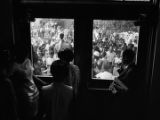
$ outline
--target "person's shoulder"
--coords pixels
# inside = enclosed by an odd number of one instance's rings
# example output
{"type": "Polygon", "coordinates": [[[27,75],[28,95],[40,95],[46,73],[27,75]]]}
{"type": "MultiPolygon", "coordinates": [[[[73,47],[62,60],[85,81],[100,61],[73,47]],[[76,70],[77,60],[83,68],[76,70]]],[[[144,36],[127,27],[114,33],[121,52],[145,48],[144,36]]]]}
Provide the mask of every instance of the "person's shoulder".
{"type": "Polygon", "coordinates": [[[65,88],[71,91],[73,90],[73,87],[68,85],[65,85],[65,88]]]}
{"type": "Polygon", "coordinates": [[[79,70],[79,67],[76,65],[72,63],[70,63],[70,66],[72,69],[79,70]]]}
{"type": "Polygon", "coordinates": [[[70,97],[74,96],[73,95],[73,90],[72,86],[64,85],[64,89],[65,87],[64,92],[64,93],[70,97]]]}
{"type": "Polygon", "coordinates": [[[42,94],[43,96],[48,98],[51,94],[53,87],[53,83],[51,83],[51,84],[43,86],[42,89],[42,94]]]}

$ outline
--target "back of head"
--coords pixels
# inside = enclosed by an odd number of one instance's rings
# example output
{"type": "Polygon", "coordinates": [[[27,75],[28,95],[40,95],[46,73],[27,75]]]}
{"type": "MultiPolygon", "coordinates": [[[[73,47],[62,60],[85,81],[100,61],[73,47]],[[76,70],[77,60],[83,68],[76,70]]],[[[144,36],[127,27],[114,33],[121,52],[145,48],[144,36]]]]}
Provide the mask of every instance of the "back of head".
{"type": "Polygon", "coordinates": [[[123,52],[122,61],[124,64],[130,64],[134,62],[135,54],[135,52],[131,49],[127,49],[123,52]]]}
{"type": "Polygon", "coordinates": [[[60,39],[63,39],[64,37],[64,33],[61,33],[60,35],[60,39]]]}
{"type": "Polygon", "coordinates": [[[134,48],[134,44],[130,43],[129,45],[128,43],[128,49],[133,49],[134,48]]]}
{"type": "Polygon", "coordinates": [[[58,54],[58,57],[62,60],[67,62],[68,63],[72,61],[74,57],[73,51],[70,49],[66,49],[62,51],[61,50],[58,54]]]}
{"type": "Polygon", "coordinates": [[[51,66],[50,71],[54,78],[54,82],[59,82],[57,83],[64,82],[65,78],[67,78],[68,72],[68,65],[66,64],[67,63],[61,60],[57,60],[53,62],[51,66]]]}

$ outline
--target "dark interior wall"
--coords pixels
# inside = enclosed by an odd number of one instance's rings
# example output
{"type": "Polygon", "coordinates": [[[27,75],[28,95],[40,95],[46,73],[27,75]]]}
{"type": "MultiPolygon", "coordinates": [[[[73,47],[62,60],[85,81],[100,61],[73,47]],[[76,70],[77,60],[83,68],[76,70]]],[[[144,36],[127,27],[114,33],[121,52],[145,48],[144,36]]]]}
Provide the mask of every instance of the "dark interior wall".
{"type": "Polygon", "coordinates": [[[29,58],[31,54],[31,50],[30,33],[30,27],[29,16],[23,7],[24,6],[22,6],[17,2],[15,1],[17,0],[13,0],[13,20],[14,26],[13,24],[14,34],[15,43],[14,46],[14,53],[17,57],[18,54],[19,56],[25,54],[29,56],[29,58]]]}
{"type": "Polygon", "coordinates": [[[0,21],[1,25],[0,25],[1,27],[0,32],[1,30],[0,41],[0,49],[5,49],[7,50],[11,48],[12,46],[13,38],[12,23],[13,23],[12,20],[12,5],[11,0],[4,0],[6,1],[2,1],[0,5],[0,11],[1,17],[0,21]]]}
{"type": "Polygon", "coordinates": [[[155,43],[154,54],[153,61],[154,59],[153,66],[152,77],[150,93],[150,104],[149,102],[150,106],[148,112],[150,116],[150,118],[155,119],[160,118],[159,116],[160,112],[160,111],[157,110],[160,108],[159,100],[160,102],[160,93],[159,95],[160,87],[160,69],[159,71],[160,65],[160,46],[159,48],[160,42],[160,5],[159,7],[158,22],[156,30],[155,40],[156,39],[155,43]]]}

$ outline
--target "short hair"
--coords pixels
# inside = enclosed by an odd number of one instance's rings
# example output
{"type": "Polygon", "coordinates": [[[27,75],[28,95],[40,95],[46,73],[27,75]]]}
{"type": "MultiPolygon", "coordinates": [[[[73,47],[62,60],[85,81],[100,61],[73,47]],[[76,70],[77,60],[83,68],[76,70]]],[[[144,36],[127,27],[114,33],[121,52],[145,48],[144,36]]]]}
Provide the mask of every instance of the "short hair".
{"type": "Polygon", "coordinates": [[[73,60],[74,56],[74,54],[72,50],[70,49],[66,49],[62,51],[61,51],[58,53],[58,57],[62,60],[67,62],[71,62],[73,60]]]}
{"type": "Polygon", "coordinates": [[[129,45],[128,43],[128,48],[133,48],[134,46],[134,44],[130,43],[129,45]]]}
{"type": "Polygon", "coordinates": [[[61,33],[60,36],[61,39],[65,38],[64,37],[64,33],[61,33]]]}
{"type": "Polygon", "coordinates": [[[129,64],[133,62],[135,57],[135,52],[131,49],[127,49],[125,50],[124,51],[122,57],[122,61],[126,63],[124,64],[129,64]]]}
{"type": "Polygon", "coordinates": [[[66,79],[68,75],[68,65],[66,64],[67,63],[61,60],[57,60],[55,61],[51,64],[50,71],[54,78],[53,81],[56,82],[60,82],[58,83],[63,82],[65,81],[65,77],[66,79]]]}

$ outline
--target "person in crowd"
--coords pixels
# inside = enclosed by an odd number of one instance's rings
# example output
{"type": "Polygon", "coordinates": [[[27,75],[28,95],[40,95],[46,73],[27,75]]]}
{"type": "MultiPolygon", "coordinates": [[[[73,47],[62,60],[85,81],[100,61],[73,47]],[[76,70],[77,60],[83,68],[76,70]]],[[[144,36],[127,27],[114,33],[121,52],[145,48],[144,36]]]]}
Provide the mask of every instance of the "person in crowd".
{"type": "Polygon", "coordinates": [[[69,48],[67,49],[72,49],[72,45],[68,43],[64,40],[64,33],[61,33],[60,35],[60,39],[58,43],[55,44],[54,51],[54,52],[57,57],[59,56],[57,56],[59,51],[64,51],[62,50],[69,48]]]}
{"type": "Polygon", "coordinates": [[[19,120],[19,118],[17,112],[17,102],[15,94],[15,90],[14,90],[12,82],[9,78],[10,72],[10,64],[13,63],[9,61],[9,55],[7,51],[3,50],[1,50],[0,53],[0,96],[1,94],[0,103],[0,111],[1,109],[0,116],[0,120],[19,120]]]}
{"type": "Polygon", "coordinates": [[[47,73],[46,71],[47,75],[50,75],[50,67],[52,63],[54,60],[48,52],[47,51],[45,58],[46,56],[45,60],[46,58],[46,65],[47,71],[46,69],[47,73]]]}
{"type": "Polygon", "coordinates": [[[122,61],[120,57],[120,54],[117,54],[114,60],[113,74],[115,76],[119,76],[118,69],[119,71],[120,65],[122,61]]]}
{"type": "Polygon", "coordinates": [[[113,48],[114,47],[110,46],[108,51],[106,52],[106,56],[105,57],[108,62],[112,64],[113,64],[114,60],[115,56],[116,58],[116,54],[113,50],[113,48]]]}
{"type": "Polygon", "coordinates": [[[127,44],[125,42],[122,44],[120,56],[122,57],[123,53],[127,48],[127,44]]]}
{"type": "Polygon", "coordinates": [[[53,83],[52,83],[49,85],[43,87],[43,94],[44,102],[43,117],[44,118],[47,120],[69,120],[71,119],[70,115],[71,109],[71,105],[73,97],[73,89],[72,87],[67,85],[64,83],[67,77],[68,77],[68,73],[69,71],[67,63],[61,60],[57,60],[53,62],[51,66],[50,71],[53,76],[53,83]]]}
{"type": "Polygon", "coordinates": [[[69,73],[67,78],[65,82],[66,85],[72,86],[74,91],[75,95],[77,94],[80,80],[80,71],[78,66],[74,64],[73,63],[74,54],[72,50],[70,49],[66,49],[62,51],[61,50],[58,54],[58,58],[59,56],[60,60],[65,61],[68,65],[69,73]]]}
{"type": "Polygon", "coordinates": [[[130,43],[129,45],[128,43],[127,49],[132,49],[134,52],[134,44],[130,43]]]}

